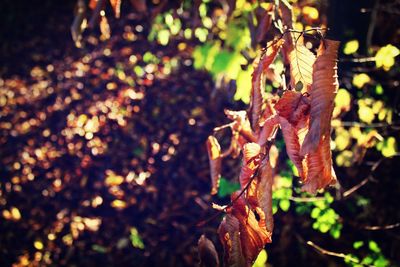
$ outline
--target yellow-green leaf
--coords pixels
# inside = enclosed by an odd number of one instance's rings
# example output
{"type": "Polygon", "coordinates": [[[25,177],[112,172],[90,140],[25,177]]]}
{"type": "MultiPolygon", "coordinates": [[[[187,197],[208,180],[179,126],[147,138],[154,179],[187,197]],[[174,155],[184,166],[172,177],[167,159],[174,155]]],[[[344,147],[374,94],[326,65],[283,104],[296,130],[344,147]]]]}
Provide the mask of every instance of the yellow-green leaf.
{"type": "Polygon", "coordinates": [[[395,61],[395,57],[399,55],[400,54],[400,50],[396,47],[390,44],[387,45],[379,49],[375,57],[376,62],[376,66],[379,68],[382,67],[385,71],[389,71],[392,66],[394,65],[395,61]]]}
{"type": "Polygon", "coordinates": [[[359,44],[358,40],[352,40],[348,42],[347,42],[344,47],[343,52],[344,54],[349,55],[354,53],[357,52],[358,48],[359,48],[359,44]]]}
{"type": "Polygon", "coordinates": [[[366,74],[365,73],[362,73],[354,75],[353,80],[352,82],[354,86],[360,89],[361,88],[366,84],[370,82],[371,81],[370,77],[366,74]]]}

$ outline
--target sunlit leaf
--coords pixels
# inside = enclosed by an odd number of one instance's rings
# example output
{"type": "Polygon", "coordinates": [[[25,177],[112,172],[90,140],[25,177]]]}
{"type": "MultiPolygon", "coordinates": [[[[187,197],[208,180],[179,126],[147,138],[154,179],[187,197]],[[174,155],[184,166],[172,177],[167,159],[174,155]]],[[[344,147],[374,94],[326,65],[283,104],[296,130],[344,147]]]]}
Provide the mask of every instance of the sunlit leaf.
{"type": "Polygon", "coordinates": [[[215,195],[218,191],[219,184],[221,175],[221,160],[222,162],[221,153],[221,149],[218,140],[213,136],[209,136],[206,143],[209,160],[210,168],[210,172],[212,184],[211,194],[215,195]]]}
{"type": "Polygon", "coordinates": [[[364,242],[362,241],[357,241],[353,243],[353,245],[354,249],[358,249],[364,245],[364,242]]]}
{"type": "Polygon", "coordinates": [[[359,46],[359,44],[358,40],[349,40],[344,46],[343,53],[347,55],[353,54],[358,51],[359,46]]]}
{"type": "Polygon", "coordinates": [[[313,20],[317,20],[319,18],[319,14],[318,9],[317,9],[314,7],[308,6],[304,6],[306,7],[303,7],[302,11],[304,15],[308,16],[309,18],[313,20]]]}
{"type": "Polygon", "coordinates": [[[308,91],[312,83],[313,77],[313,65],[315,61],[315,55],[309,50],[304,46],[302,39],[299,39],[296,44],[290,52],[289,56],[290,62],[291,84],[294,89],[300,81],[303,85],[303,91],[308,91]]]}
{"type": "Polygon", "coordinates": [[[375,115],[372,108],[362,105],[364,106],[359,106],[358,113],[358,115],[361,121],[368,123],[370,123],[374,120],[375,116],[375,115]]]}
{"type": "Polygon", "coordinates": [[[331,119],[334,106],[334,99],[338,89],[337,70],[337,53],[339,45],[338,41],[325,40],[321,45],[319,49],[317,59],[313,67],[313,83],[310,92],[311,101],[310,116],[310,126],[301,148],[301,154],[304,155],[316,150],[322,139],[324,138],[329,140],[330,138],[331,119]]]}
{"type": "Polygon", "coordinates": [[[170,33],[168,30],[164,29],[163,29],[159,31],[157,37],[158,42],[162,45],[165,46],[169,43],[170,33]]]}
{"type": "Polygon", "coordinates": [[[261,251],[257,257],[257,258],[252,266],[253,267],[264,267],[266,266],[267,258],[268,260],[268,255],[265,249],[261,250],[261,251]]]}
{"type": "Polygon", "coordinates": [[[376,62],[376,66],[379,68],[382,67],[385,71],[389,71],[392,66],[394,65],[395,61],[395,57],[396,57],[400,54],[400,50],[396,47],[390,44],[387,45],[379,49],[375,57],[376,62]]]}
{"type": "Polygon", "coordinates": [[[371,79],[368,75],[368,74],[365,73],[361,73],[353,76],[353,80],[352,82],[355,87],[360,88],[358,89],[365,87],[363,86],[371,81],[371,79]]]}

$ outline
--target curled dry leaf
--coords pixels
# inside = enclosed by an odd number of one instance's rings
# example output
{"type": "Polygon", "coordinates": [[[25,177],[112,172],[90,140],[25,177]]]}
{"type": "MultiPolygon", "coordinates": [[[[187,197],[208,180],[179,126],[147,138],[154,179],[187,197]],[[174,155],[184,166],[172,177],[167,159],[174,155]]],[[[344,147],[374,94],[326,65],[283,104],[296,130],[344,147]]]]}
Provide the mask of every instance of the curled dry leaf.
{"type": "Polygon", "coordinates": [[[296,167],[299,173],[300,177],[304,178],[303,158],[300,154],[300,144],[298,135],[296,130],[294,126],[290,123],[288,121],[285,117],[279,117],[280,124],[281,126],[282,132],[285,142],[286,147],[286,151],[290,159],[296,167]]]}
{"type": "Polygon", "coordinates": [[[260,226],[268,231],[272,235],[273,228],[274,224],[273,220],[272,201],[273,172],[273,169],[270,163],[270,160],[264,160],[260,167],[260,175],[258,180],[257,189],[257,206],[256,210],[260,218],[260,226]]]}
{"type": "Polygon", "coordinates": [[[242,247],[240,235],[239,230],[240,226],[239,220],[231,214],[227,214],[222,221],[219,227],[218,231],[221,243],[223,244],[224,252],[224,261],[226,266],[237,267],[241,267],[246,266],[245,262],[246,262],[242,251],[242,247]]]}
{"type": "Polygon", "coordinates": [[[244,144],[248,142],[255,142],[256,138],[252,130],[249,119],[248,119],[246,111],[237,111],[225,110],[225,113],[228,118],[235,122],[235,123],[232,128],[233,131],[239,132],[244,142],[239,142],[242,148],[244,144]]]}
{"type": "Polygon", "coordinates": [[[310,122],[309,129],[304,142],[301,148],[301,154],[304,155],[316,150],[321,138],[328,137],[329,139],[330,133],[332,112],[334,107],[334,99],[338,88],[337,71],[337,53],[339,45],[339,42],[330,40],[324,40],[321,44],[318,53],[318,55],[313,68],[313,83],[310,92],[311,103],[310,112],[310,122]]]}
{"type": "Polygon", "coordinates": [[[244,154],[243,164],[239,178],[240,183],[242,188],[245,188],[250,181],[252,176],[253,176],[259,166],[259,159],[261,148],[257,143],[247,143],[243,148],[243,156],[244,154]]]}
{"type": "Polygon", "coordinates": [[[242,251],[242,253],[245,259],[245,266],[251,266],[254,261],[261,250],[264,248],[265,244],[271,242],[271,233],[268,232],[257,219],[253,211],[249,209],[244,198],[243,197],[237,198],[237,193],[232,194],[232,199],[236,199],[233,205],[231,213],[238,219],[239,223],[239,228],[242,251]]]}
{"type": "Polygon", "coordinates": [[[218,267],[219,265],[219,261],[218,254],[212,241],[210,240],[203,234],[199,239],[198,242],[198,249],[200,261],[200,266],[203,267],[218,267]]]}
{"type": "Polygon", "coordinates": [[[246,164],[250,164],[250,161],[260,155],[261,148],[259,144],[255,143],[248,143],[244,145],[243,149],[244,163],[246,164]]]}
{"type": "Polygon", "coordinates": [[[294,91],[288,90],[284,92],[282,96],[279,100],[275,105],[274,107],[280,117],[282,117],[289,121],[293,123],[292,119],[291,118],[299,106],[300,105],[302,96],[301,93],[294,91]]]}
{"type": "Polygon", "coordinates": [[[252,85],[250,102],[250,106],[249,110],[251,115],[251,124],[255,132],[258,133],[259,129],[259,123],[260,117],[262,113],[263,95],[265,88],[265,74],[269,66],[274,60],[285,40],[281,39],[277,41],[272,41],[267,44],[267,48],[261,56],[259,60],[256,59],[253,64],[254,66],[254,71],[252,75],[252,85]]]}
{"type": "Polygon", "coordinates": [[[263,146],[274,137],[279,123],[279,116],[275,115],[273,115],[266,120],[265,120],[264,124],[260,132],[257,142],[260,146],[263,146]]]}
{"type": "Polygon", "coordinates": [[[209,159],[210,167],[210,172],[212,184],[211,194],[215,195],[218,191],[219,183],[221,175],[221,164],[222,160],[221,153],[221,149],[218,140],[213,136],[209,136],[207,140],[207,150],[209,159]]]}
{"type": "Polygon", "coordinates": [[[332,166],[332,162],[330,144],[330,137],[326,136],[321,139],[316,151],[314,151],[306,155],[307,173],[302,190],[311,193],[315,193],[319,189],[323,188],[336,182],[336,176],[332,166]]]}

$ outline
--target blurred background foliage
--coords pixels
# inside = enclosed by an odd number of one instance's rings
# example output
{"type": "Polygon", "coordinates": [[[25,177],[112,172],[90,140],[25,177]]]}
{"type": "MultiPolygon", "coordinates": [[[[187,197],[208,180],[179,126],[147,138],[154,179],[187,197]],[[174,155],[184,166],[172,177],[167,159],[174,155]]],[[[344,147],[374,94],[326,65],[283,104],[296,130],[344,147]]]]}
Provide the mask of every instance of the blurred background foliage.
{"type": "MultiPolygon", "coordinates": [[[[293,1],[200,0],[175,2],[161,1],[138,1],[131,6],[128,1],[122,1],[121,18],[116,20],[108,3],[97,25],[83,30],[80,48],[75,47],[68,30],[76,17],[76,1],[33,1],[29,4],[5,0],[1,4],[2,15],[0,85],[1,170],[0,191],[0,265],[5,266],[75,266],[104,264],[108,266],[145,266],[163,263],[167,266],[193,266],[197,263],[196,240],[204,232],[220,248],[216,233],[218,220],[211,221],[205,228],[196,227],[196,223],[213,215],[210,202],[228,203],[230,194],[238,189],[238,163],[227,159],[217,197],[209,196],[208,168],[204,142],[213,127],[224,122],[223,108],[245,109],[250,97],[252,63],[266,43],[282,33],[264,30],[275,24],[276,5],[292,4],[296,31],[302,31],[314,27],[327,28],[327,37],[342,41],[338,64],[340,88],[336,96],[331,147],[339,184],[315,196],[307,195],[299,190],[296,170],[284,153],[284,143],[278,140],[279,172],[275,178],[274,195],[275,230],[272,243],[260,254],[254,266],[398,266],[400,261],[400,212],[398,208],[399,178],[399,90],[400,4],[396,1],[297,0],[293,1]]],[[[266,82],[267,92],[281,92],[285,62],[278,56],[268,74],[276,82],[266,82]]],[[[315,34],[306,34],[307,47],[313,47],[315,34]]]]}

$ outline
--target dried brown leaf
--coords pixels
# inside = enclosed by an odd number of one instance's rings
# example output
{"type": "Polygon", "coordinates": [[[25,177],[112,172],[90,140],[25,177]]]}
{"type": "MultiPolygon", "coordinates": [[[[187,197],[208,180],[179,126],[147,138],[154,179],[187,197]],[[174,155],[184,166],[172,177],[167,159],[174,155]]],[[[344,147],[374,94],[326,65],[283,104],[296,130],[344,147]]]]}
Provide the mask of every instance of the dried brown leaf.
{"type": "Polygon", "coordinates": [[[256,134],[259,130],[259,122],[262,111],[263,98],[265,83],[265,73],[269,66],[274,60],[285,40],[281,39],[277,41],[272,41],[267,44],[267,48],[261,56],[259,60],[256,59],[254,63],[254,71],[252,75],[252,85],[250,102],[250,106],[249,108],[251,116],[251,124],[256,134]]]}
{"type": "Polygon", "coordinates": [[[212,184],[211,194],[215,195],[218,191],[219,183],[221,175],[221,162],[222,164],[221,149],[218,140],[213,136],[209,136],[206,143],[207,145],[207,149],[209,160],[210,168],[210,172],[212,184]]]}
{"type": "Polygon", "coordinates": [[[330,140],[329,135],[321,139],[316,151],[314,151],[306,155],[307,169],[307,175],[303,185],[302,190],[306,191],[310,193],[315,193],[319,189],[321,189],[336,182],[336,176],[332,166],[332,162],[330,146],[330,140]]]}
{"type": "Polygon", "coordinates": [[[218,267],[219,265],[219,261],[218,254],[212,241],[210,240],[203,234],[199,239],[198,242],[198,249],[200,260],[200,266],[203,267],[218,267]]]}
{"type": "Polygon", "coordinates": [[[338,41],[325,40],[321,44],[320,48],[318,52],[318,56],[313,68],[313,83],[310,92],[311,103],[310,112],[310,123],[309,130],[301,149],[301,154],[304,155],[316,150],[318,145],[323,137],[330,137],[330,128],[332,113],[334,106],[334,99],[338,88],[337,71],[337,53],[339,45],[338,41]]]}
{"type": "Polygon", "coordinates": [[[227,214],[222,221],[219,227],[218,231],[220,239],[224,249],[224,261],[226,266],[237,267],[241,267],[246,266],[245,263],[246,262],[242,251],[242,247],[239,230],[240,226],[239,225],[239,220],[231,214],[227,214]]]}
{"type": "Polygon", "coordinates": [[[286,151],[291,161],[293,162],[297,169],[299,173],[300,177],[304,178],[303,158],[300,154],[300,143],[297,131],[295,127],[285,118],[283,117],[279,117],[280,124],[281,126],[282,132],[285,142],[286,147],[286,151]]]}
{"type": "Polygon", "coordinates": [[[232,214],[238,219],[239,223],[239,228],[241,244],[244,258],[245,256],[246,264],[243,266],[251,266],[255,260],[261,250],[264,248],[265,244],[271,242],[271,233],[266,230],[262,225],[256,218],[254,212],[247,207],[245,199],[243,197],[237,198],[237,193],[232,194],[232,199],[236,199],[233,205],[232,214]]]}

